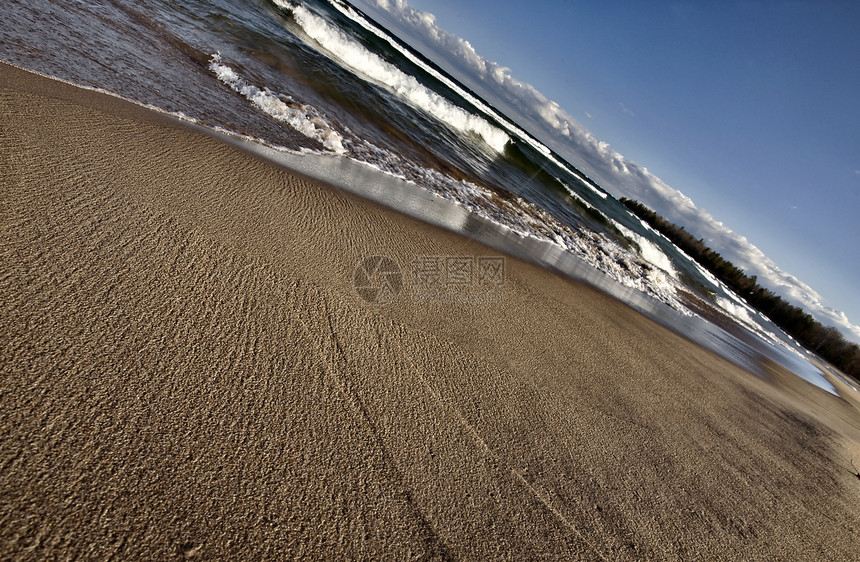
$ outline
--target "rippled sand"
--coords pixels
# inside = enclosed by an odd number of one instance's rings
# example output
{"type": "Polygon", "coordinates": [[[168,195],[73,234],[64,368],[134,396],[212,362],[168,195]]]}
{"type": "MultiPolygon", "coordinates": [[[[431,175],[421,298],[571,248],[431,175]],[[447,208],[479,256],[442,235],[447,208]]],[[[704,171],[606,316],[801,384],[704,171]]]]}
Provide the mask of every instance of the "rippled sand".
{"type": "Polygon", "coordinates": [[[0,225],[0,557],[30,559],[75,557],[133,559],[433,558],[492,559],[851,559],[860,549],[860,480],[850,462],[860,466],[857,393],[840,400],[774,368],[772,380],[761,381],[594,290],[511,258],[489,288],[466,282],[446,287],[448,298],[421,296],[414,277],[416,263],[465,263],[501,257],[490,249],[280,169],[214,137],[141,108],[0,65],[0,225]],[[402,269],[402,290],[390,305],[367,304],[353,286],[356,265],[368,255],[387,255],[402,269]],[[492,298],[463,297],[491,290],[492,298]]]}

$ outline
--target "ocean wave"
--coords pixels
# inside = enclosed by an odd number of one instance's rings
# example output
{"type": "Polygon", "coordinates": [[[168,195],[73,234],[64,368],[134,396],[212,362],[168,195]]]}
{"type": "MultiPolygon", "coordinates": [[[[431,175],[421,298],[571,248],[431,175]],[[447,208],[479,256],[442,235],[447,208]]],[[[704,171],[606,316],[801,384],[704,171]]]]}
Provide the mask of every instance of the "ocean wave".
{"type": "Polygon", "coordinates": [[[661,269],[674,278],[678,279],[678,274],[670,258],[655,244],[646,238],[627,228],[614,219],[610,219],[613,225],[626,237],[639,246],[641,257],[656,267],[661,269]]]}
{"type": "Polygon", "coordinates": [[[243,79],[228,65],[224,65],[219,52],[211,56],[209,68],[217,77],[220,81],[229,86],[271,117],[287,124],[306,136],[318,141],[327,149],[338,154],[344,154],[346,150],[343,145],[343,139],[313,107],[298,103],[290,97],[284,94],[278,94],[266,88],[262,89],[248,83],[243,79]]]}
{"type": "Polygon", "coordinates": [[[511,137],[484,119],[457,106],[423,85],[413,76],[407,74],[369,50],[340,30],[306,8],[283,0],[272,0],[275,5],[291,13],[294,19],[308,37],[337,62],[354,73],[384,88],[415,107],[429,114],[452,129],[466,136],[477,135],[491,148],[501,154],[511,137]]]}
{"type": "MultiPolygon", "coordinates": [[[[329,5],[351,20],[387,43],[390,47],[398,52],[424,71],[449,88],[481,112],[494,120],[511,134],[528,142],[533,139],[523,130],[454,81],[423,61],[412,52],[399,43],[387,32],[369,21],[350,6],[339,0],[327,0],[329,5]]],[[[550,151],[547,147],[542,145],[534,147],[540,151],[550,151]]]]}
{"type": "MultiPolygon", "coordinates": [[[[386,42],[391,47],[407,58],[411,62],[444,84],[482,113],[490,117],[498,123],[513,136],[521,140],[533,148],[556,165],[578,179],[584,185],[601,198],[606,198],[607,194],[598,189],[568,165],[556,158],[548,147],[481,100],[452,80],[424,62],[407,49],[402,46],[387,33],[364,18],[352,8],[340,0],[327,0],[328,4],[350,19],[386,42]]],[[[284,0],[274,0],[277,5],[284,0]]]]}

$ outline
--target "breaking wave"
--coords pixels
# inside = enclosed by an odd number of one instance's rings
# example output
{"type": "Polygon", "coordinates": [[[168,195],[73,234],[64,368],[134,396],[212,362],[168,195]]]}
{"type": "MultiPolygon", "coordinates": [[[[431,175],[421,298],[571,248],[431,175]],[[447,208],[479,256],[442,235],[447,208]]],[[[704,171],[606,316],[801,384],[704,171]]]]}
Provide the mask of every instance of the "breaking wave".
{"type": "Polygon", "coordinates": [[[429,114],[454,130],[466,136],[477,135],[490,147],[501,154],[510,139],[508,135],[482,118],[459,107],[423,85],[414,77],[405,73],[366,48],[345,33],[303,6],[297,5],[281,0],[272,0],[276,6],[291,13],[294,19],[308,37],[337,62],[354,73],[384,88],[415,107],[429,114]]]}
{"type": "Polygon", "coordinates": [[[312,107],[298,103],[289,96],[273,92],[267,88],[261,89],[246,82],[230,67],[223,63],[220,54],[216,53],[211,58],[209,68],[221,81],[246,98],[252,103],[267,114],[279,121],[286,123],[309,138],[319,141],[324,147],[333,152],[343,155],[346,151],[341,135],[333,129],[319,113],[312,107]]]}

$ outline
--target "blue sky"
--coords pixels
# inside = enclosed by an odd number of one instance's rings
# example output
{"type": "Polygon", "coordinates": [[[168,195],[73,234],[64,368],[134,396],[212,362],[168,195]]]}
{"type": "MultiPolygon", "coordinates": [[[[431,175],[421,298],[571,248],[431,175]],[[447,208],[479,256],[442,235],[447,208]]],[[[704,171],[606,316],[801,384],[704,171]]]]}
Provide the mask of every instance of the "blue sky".
{"type": "MultiPolygon", "coordinates": [[[[860,324],[860,145],[860,31],[860,2],[612,2],[473,0],[408,0],[408,7],[436,15],[431,25],[468,41],[479,56],[509,69],[508,74],[557,102],[564,113],[625,158],[691,198],[700,215],[702,209],[762,251],[778,268],[802,280],[798,290],[789,279],[783,292],[791,298],[811,286],[822,301],[804,308],[831,307],[845,312],[853,324],[860,324]]],[[[758,261],[743,245],[730,241],[721,251],[741,266],[758,261]]],[[[696,232],[697,213],[682,213],[672,217],[663,200],[645,201],[696,232]]],[[[371,15],[384,14],[375,0],[358,1],[371,15]]],[[[389,0],[390,14],[404,13],[403,1],[389,0]]],[[[779,291],[778,283],[760,275],[760,283],[779,291]]],[[[708,227],[700,233],[708,240],[708,227]]]]}

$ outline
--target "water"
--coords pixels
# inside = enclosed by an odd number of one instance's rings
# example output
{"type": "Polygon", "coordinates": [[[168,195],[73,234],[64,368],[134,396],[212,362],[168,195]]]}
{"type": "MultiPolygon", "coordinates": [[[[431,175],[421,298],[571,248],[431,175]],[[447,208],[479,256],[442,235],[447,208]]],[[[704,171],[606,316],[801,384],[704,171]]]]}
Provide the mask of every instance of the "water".
{"type": "Polygon", "coordinates": [[[266,156],[304,172],[599,287],[655,319],[751,370],[760,369],[764,358],[774,360],[830,392],[835,392],[821,372],[802,356],[802,350],[665,239],[629,213],[619,202],[514,122],[358,10],[342,0],[227,0],[170,2],[114,0],[91,2],[38,0],[8,5],[0,22],[0,59],[84,86],[101,89],[224,132],[266,156]],[[743,329],[727,330],[703,319],[684,295],[704,289],[712,295],[709,306],[732,317],[743,329]]]}

